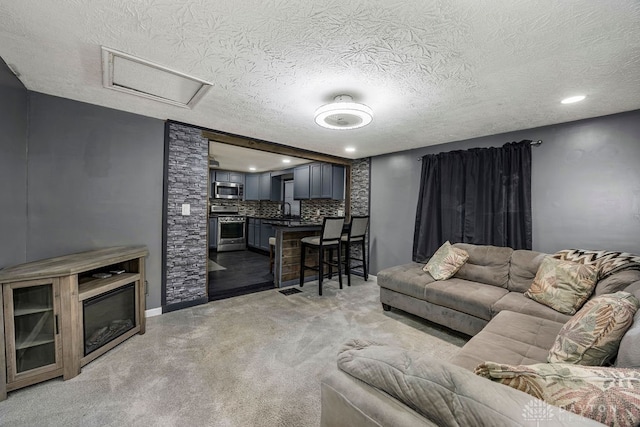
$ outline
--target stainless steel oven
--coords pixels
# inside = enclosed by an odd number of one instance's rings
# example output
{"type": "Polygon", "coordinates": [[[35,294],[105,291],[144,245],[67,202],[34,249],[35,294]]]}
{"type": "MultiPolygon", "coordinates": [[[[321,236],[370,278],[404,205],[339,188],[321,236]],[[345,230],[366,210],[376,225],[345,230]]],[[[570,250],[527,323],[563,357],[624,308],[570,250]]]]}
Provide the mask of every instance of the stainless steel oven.
{"type": "Polygon", "coordinates": [[[224,251],[241,250],[246,249],[246,243],[245,226],[246,220],[244,216],[236,215],[232,215],[228,216],[219,216],[218,219],[217,242],[217,251],[220,252],[224,251]]]}
{"type": "Polygon", "coordinates": [[[217,182],[219,181],[213,183],[212,187],[212,192],[213,198],[218,199],[230,199],[241,200],[243,197],[243,184],[230,182],[217,182]]]}

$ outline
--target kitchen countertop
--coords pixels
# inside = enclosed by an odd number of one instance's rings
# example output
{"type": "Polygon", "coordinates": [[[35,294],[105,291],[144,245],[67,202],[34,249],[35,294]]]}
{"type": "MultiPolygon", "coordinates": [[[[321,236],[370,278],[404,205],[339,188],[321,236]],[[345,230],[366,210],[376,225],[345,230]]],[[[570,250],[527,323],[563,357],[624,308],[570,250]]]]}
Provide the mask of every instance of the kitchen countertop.
{"type": "Polygon", "coordinates": [[[315,221],[301,220],[276,219],[269,218],[263,218],[263,222],[273,225],[275,227],[291,228],[310,227],[322,227],[322,222],[315,221]]]}

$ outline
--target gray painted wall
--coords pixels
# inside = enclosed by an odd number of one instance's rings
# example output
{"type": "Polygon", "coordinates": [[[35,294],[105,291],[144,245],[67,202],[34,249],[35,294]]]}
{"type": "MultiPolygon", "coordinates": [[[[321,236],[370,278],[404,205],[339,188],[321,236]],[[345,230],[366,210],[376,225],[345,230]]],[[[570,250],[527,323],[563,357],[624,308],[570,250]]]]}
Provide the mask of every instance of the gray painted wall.
{"type": "Polygon", "coordinates": [[[26,262],[27,198],[27,164],[26,151],[28,118],[28,96],[26,88],[13,74],[0,57],[0,213],[0,268],[26,262]]]}
{"type": "Polygon", "coordinates": [[[161,307],[162,212],[164,140],[164,121],[61,98],[30,92],[29,120],[28,205],[27,261],[102,247],[122,245],[147,245],[150,254],[146,261],[148,286],[147,308],[161,307]]]}
{"type": "Polygon", "coordinates": [[[543,144],[532,148],[532,189],[533,249],[549,253],[568,248],[619,250],[640,254],[640,155],[640,110],[608,116],[473,139],[371,158],[371,270],[373,274],[384,268],[411,261],[416,207],[420,183],[421,163],[417,159],[426,154],[478,147],[499,146],[506,142],[526,139],[543,140],[543,144]]]}

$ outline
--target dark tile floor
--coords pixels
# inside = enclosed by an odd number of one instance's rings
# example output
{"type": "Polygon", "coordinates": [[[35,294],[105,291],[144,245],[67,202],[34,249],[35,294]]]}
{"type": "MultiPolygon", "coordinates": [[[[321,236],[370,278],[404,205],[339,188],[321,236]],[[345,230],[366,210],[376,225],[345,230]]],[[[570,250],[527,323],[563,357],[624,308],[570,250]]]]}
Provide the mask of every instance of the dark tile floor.
{"type": "Polygon", "coordinates": [[[227,269],[209,272],[209,301],[216,300],[274,288],[273,279],[273,275],[270,271],[269,256],[262,253],[247,250],[241,251],[220,252],[220,253],[210,250],[209,258],[227,269]]]}

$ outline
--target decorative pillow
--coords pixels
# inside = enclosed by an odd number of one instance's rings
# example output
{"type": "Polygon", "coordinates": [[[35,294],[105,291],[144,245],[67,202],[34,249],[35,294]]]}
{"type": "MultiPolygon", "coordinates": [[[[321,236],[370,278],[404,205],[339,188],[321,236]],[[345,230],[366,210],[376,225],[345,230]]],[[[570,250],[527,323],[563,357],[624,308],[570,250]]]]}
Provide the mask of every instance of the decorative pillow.
{"type": "Polygon", "coordinates": [[[562,364],[539,364],[515,366],[486,362],[474,369],[476,374],[527,393],[548,403],[583,416],[611,426],[637,426],[640,422],[640,371],[629,369],[581,366],[562,364]]]}
{"type": "Polygon", "coordinates": [[[448,240],[435,252],[423,269],[424,271],[429,272],[434,279],[439,280],[445,280],[451,278],[464,264],[468,260],[469,256],[467,252],[461,249],[452,246],[448,240]]]}
{"type": "Polygon", "coordinates": [[[542,262],[531,286],[524,295],[529,298],[548,306],[564,314],[573,315],[584,303],[592,293],[597,281],[597,270],[592,266],[558,259],[548,256],[542,262]]]}
{"type": "Polygon", "coordinates": [[[564,363],[595,366],[604,364],[616,356],[620,341],[632,323],[634,316],[640,304],[637,298],[628,292],[621,291],[614,293],[595,297],[586,303],[582,309],[561,328],[550,351],[547,359],[549,363],[564,363]]]}

